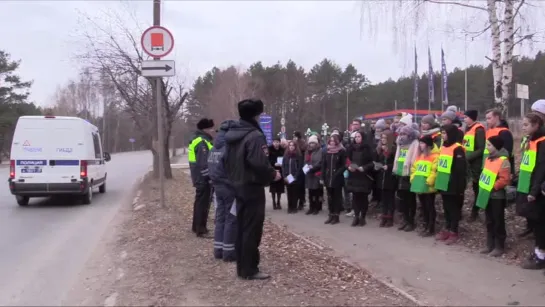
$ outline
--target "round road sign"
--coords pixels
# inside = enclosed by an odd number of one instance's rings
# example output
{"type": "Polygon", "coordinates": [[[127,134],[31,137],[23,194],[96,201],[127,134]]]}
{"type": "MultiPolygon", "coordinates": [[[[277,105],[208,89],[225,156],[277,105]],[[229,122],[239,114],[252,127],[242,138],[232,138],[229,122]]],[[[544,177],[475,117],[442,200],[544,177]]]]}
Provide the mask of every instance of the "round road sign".
{"type": "Polygon", "coordinates": [[[154,58],[160,58],[164,57],[169,54],[172,50],[174,46],[174,39],[170,31],[163,27],[159,26],[152,26],[144,31],[141,38],[141,44],[143,49],[145,53],[154,58]]]}

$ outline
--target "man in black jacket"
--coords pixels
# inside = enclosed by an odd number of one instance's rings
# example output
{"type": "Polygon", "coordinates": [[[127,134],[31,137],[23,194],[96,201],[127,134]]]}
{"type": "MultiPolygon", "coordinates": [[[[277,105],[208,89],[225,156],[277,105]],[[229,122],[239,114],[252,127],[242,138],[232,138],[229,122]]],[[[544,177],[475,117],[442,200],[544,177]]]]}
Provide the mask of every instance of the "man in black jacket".
{"type": "Polygon", "coordinates": [[[202,237],[208,233],[207,224],[209,209],[211,201],[211,187],[210,183],[208,165],[207,161],[209,152],[212,147],[212,136],[209,134],[213,131],[214,123],[212,119],[202,118],[197,124],[197,129],[188,147],[188,158],[192,182],[195,189],[195,198],[193,210],[193,217],[192,230],[198,237],[202,237]]]}
{"type": "Polygon", "coordinates": [[[259,271],[259,247],[262,235],[265,215],[265,206],[266,200],[264,187],[268,185],[274,180],[280,180],[281,176],[272,166],[268,159],[268,148],[266,139],[257,121],[259,115],[263,112],[264,106],[262,100],[247,99],[238,103],[238,109],[240,120],[229,126],[225,136],[227,146],[224,159],[226,172],[235,189],[235,202],[238,224],[238,229],[236,245],[237,276],[246,279],[267,279],[271,276],[259,271]]]}

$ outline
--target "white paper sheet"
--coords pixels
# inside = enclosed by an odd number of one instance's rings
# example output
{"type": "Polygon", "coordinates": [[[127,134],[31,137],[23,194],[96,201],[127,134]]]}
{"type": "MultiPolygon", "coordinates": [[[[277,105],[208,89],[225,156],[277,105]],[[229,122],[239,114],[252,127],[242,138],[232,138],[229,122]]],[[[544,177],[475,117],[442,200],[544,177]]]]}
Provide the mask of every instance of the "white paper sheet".
{"type": "Polygon", "coordinates": [[[230,210],[230,214],[235,215],[233,216],[237,216],[236,200],[234,200],[230,210]]]}
{"type": "Polygon", "coordinates": [[[288,184],[290,184],[295,181],[295,180],[294,176],[290,174],[290,176],[289,174],[286,178],[288,182],[288,184]]]}
{"type": "Polygon", "coordinates": [[[283,162],[283,157],[277,157],[277,159],[276,163],[278,164],[282,164],[283,162]]]}
{"type": "Polygon", "coordinates": [[[304,174],[307,174],[310,170],[311,168],[308,164],[304,166],[303,169],[304,174]]]}

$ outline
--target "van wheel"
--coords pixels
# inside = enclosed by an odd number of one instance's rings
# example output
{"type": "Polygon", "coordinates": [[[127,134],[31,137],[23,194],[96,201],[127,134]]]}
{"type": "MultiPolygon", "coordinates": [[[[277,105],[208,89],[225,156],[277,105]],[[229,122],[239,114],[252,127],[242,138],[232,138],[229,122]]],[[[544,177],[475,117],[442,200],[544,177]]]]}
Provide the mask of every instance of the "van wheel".
{"type": "Polygon", "coordinates": [[[103,184],[99,186],[99,193],[105,193],[106,191],[106,182],[103,183],[103,184]]]}
{"type": "Polygon", "coordinates": [[[29,197],[27,196],[21,196],[17,195],[16,198],[16,200],[19,206],[21,206],[25,207],[29,205],[29,197]]]}
{"type": "Polygon", "coordinates": [[[83,195],[82,199],[82,203],[86,205],[88,205],[92,203],[92,201],[93,193],[91,183],[88,188],[88,192],[84,195],[83,195]]]}

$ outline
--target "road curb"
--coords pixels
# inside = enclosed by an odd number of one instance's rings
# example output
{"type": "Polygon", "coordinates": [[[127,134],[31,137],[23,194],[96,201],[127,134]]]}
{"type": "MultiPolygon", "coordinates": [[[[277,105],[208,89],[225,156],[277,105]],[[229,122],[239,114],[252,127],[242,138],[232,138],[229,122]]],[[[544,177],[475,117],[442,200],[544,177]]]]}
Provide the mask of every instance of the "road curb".
{"type": "MultiPolygon", "coordinates": [[[[341,257],[337,256],[343,263],[349,266],[354,268],[363,270],[375,279],[385,286],[398,293],[402,296],[411,301],[418,306],[425,306],[428,305],[420,301],[415,297],[404,290],[396,286],[390,282],[383,278],[360,266],[341,257]]],[[[316,242],[293,231],[288,227],[286,227],[287,231],[289,232],[298,238],[315,247],[320,250],[324,250],[326,248],[316,242]]],[[[279,224],[274,222],[273,220],[269,218],[270,221],[280,227],[284,227],[279,224]]]]}
{"type": "Polygon", "coordinates": [[[141,186],[146,177],[149,173],[149,172],[140,177],[137,181],[136,186],[137,186],[137,190],[132,202],[132,205],[133,211],[137,211],[145,207],[145,205],[141,204],[139,204],[140,197],[142,192],[141,186]]]}

